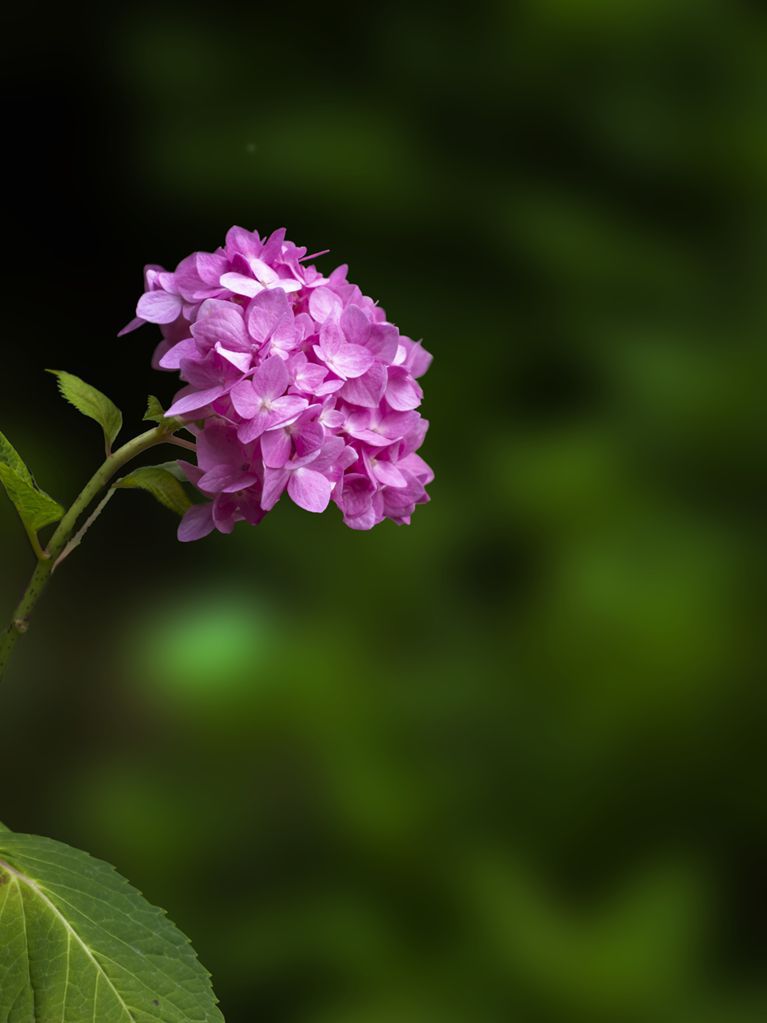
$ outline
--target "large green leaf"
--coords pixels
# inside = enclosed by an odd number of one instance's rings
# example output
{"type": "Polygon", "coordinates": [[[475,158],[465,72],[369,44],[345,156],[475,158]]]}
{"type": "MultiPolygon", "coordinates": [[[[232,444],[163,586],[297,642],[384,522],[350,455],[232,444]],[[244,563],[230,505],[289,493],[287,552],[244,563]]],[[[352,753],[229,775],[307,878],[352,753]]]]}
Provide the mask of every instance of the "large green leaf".
{"type": "Polygon", "coordinates": [[[129,488],[142,489],[150,493],[162,505],[182,516],[190,506],[191,502],[181,483],[167,468],[158,465],[141,467],[119,480],[113,485],[117,488],[129,488]]]}
{"type": "Polygon", "coordinates": [[[35,533],[43,527],[59,520],[64,515],[64,508],[32,482],[28,472],[21,473],[0,460],[0,480],[29,532],[35,533]]]}
{"type": "Polygon", "coordinates": [[[110,449],[122,426],[123,420],[122,414],[115,404],[104,394],[79,378],[65,371],[51,369],[47,371],[57,376],[59,390],[63,397],[83,414],[97,422],[103,429],[107,449],[110,449]]]}
{"type": "Polygon", "coordinates": [[[108,864],[51,839],[0,831],[0,1020],[6,1023],[221,1023],[222,1019],[208,976],[186,938],[159,909],[153,906],[108,864]]]}

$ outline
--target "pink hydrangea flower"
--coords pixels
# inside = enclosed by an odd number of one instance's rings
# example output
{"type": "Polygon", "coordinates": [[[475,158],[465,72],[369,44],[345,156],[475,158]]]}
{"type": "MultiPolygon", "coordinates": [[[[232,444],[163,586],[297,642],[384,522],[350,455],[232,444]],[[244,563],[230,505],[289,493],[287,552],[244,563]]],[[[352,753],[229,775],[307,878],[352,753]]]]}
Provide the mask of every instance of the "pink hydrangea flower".
{"type": "Polygon", "coordinates": [[[387,320],[384,310],[347,279],[347,266],[339,266],[326,277],[307,261],[306,249],[286,240],[284,228],[263,239],[257,233],[233,226],[216,252],[190,254],[171,273],[154,264],[145,268],[145,290],[123,335],[147,322],[159,325],[163,337],[152,360],[155,367],[179,373],[182,384],[168,413],[194,421],[197,464],[181,463],[190,481],[207,500],[190,508],[179,525],[180,540],[195,540],[212,531],[231,532],[238,520],[257,524],[285,493],[299,506],[311,512],[323,512],[332,500],[341,511],[346,526],[365,531],[387,518],[399,524],[408,523],[416,506],[429,500],[426,489],[434,474],[418,453],[429,425],[417,411],[424,395],[418,381],[430,365],[432,355],[387,320]]]}

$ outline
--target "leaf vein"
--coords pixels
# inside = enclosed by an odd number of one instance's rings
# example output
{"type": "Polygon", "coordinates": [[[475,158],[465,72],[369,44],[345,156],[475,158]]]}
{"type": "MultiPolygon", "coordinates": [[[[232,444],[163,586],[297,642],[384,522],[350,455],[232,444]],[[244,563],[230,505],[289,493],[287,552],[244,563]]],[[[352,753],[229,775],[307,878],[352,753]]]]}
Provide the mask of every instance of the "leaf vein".
{"type": "MultiPolygon", "coordinates": [[[[23,895],[20,884],[20,878],[18,874],[14,877],[14,881],[17,887],[20,906],[24,940],[24,944],[29,951],[29,945],[27,927],[26,912],[23,895]]],[[[36,1008],[36,993],[32,978],[31,967],[31,960],[28,953],[26,957],[27,972],[32,1001],[33,1018],[37,1017],[36,1008]]]]}
{"type": "MultiPolygon", "coordinates": [[[[97,989],[99,976],[103,976],[108,984],[112,989],[119,1003],[123,1008],[129,1020],[133,1021],[134,1017],[129,1007],[112,983],[110,979],[94,956],[89,947],[56,906],[47,896],[41,887],[33,880],[1,860],[0,865],[9,870],[19,888],[24,926],[25,941],[27,945],[26,918],[20,885],[24,884],[43,902],[80,946],[93,964],[97,972],[97,989]]],[[[32,992],[34,1005],[35,993],[30,972],[30,988],[32,992]]]]}

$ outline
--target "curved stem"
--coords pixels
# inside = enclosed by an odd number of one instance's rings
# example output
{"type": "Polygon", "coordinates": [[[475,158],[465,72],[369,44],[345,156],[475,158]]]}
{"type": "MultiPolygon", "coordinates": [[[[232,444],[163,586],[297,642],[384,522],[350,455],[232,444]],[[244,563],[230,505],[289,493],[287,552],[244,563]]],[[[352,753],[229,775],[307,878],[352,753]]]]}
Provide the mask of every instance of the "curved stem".
{"type": "Polygon", "coordinates": [[[42,593],[59,558],[76,528],[79,519],[96,497],[123,466],[143,452],[157,445],[169,442],[174,431],[185,425],[178,420],[171,420],[134,438],[110,455],[91,478],[60,521],[34,571],[27,587],[13,614],[11,621],[0,637],[0,680],[19,637],[27,631],[30,616],[42,593]]]}

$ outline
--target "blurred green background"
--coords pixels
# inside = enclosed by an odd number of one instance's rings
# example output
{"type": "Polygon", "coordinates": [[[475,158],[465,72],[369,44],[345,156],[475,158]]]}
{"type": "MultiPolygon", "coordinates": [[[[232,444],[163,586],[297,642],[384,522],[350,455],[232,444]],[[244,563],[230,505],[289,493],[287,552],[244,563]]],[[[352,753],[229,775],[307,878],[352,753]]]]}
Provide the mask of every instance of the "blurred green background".
{"type": "MultiPolygon", "coordinates": [[[[767,15],[758,5],[726,0],[532,0],[449,11],[445,5],[213,6],[138,4],[121,13],[46,12],[34,2],[6,15],[3,90],[6,184],[1,424],[51,493],[70,501],[100,458],[99,430],[61,402],[44,366],[67,368],[110,393],[137,433],[147,391],[169,400],[175,380],[150,370],[155,329],[115,339],[134,309],[145,261],[172,266],[191,250],[215,248],[232,222],[265,231],[284,225],[296,243],[333,250],[319,265],[350,264],[350,276],[434,354],[423,411],[433,424],[423,451],[438,475],[410,528],[343,529],[336,509],[316,518],[283,501],[262,525],[182,547],[171,515],[140,493],[122,493],[51,585],[0,693],[0,817],[15,830],[50,834],[111,861],[192,936],[231,1023],[746,1023],[767,1018],[767,841],[764,654],[767,257],[767,15]]],[[[32,564],[9,503],[0,501],[0,601],[8,614],[32,564]]]]}

